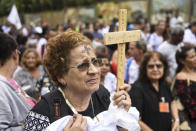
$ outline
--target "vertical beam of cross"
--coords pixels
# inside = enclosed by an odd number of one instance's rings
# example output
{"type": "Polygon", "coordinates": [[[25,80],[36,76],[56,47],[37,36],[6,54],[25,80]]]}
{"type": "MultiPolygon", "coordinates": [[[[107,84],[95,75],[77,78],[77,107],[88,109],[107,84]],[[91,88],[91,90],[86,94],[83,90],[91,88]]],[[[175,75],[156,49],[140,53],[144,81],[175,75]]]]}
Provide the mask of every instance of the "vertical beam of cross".
{"type": "Polygon", "coordinates": [[[120,86],[124,84],[124,75],[125,59],[125,42],[129,42],[138,41],[140,40],[140,35],[141,31],[140,30],[126,31],[127,21],[127,10],[125,9],[120,9],[119,16],[119,32],[112,32],[104,34],[104,43],[105,45],[118,44],[118,55],[117,72],[117,91],[119,91],[120,87],[120,86]]]}
{"type": "MultiPolygon", "coordinates": [[[[118,45],[118,56],[117,71],[117,91],[119,91],[120,86],[124,84],[124,74],[125,58],[125,43],[121,43],[119,44],[118,45]]],[[[127,21],[127,10],[125,9],[120,9],[119,14],[119,31],[126,31],[127,21]]]]}

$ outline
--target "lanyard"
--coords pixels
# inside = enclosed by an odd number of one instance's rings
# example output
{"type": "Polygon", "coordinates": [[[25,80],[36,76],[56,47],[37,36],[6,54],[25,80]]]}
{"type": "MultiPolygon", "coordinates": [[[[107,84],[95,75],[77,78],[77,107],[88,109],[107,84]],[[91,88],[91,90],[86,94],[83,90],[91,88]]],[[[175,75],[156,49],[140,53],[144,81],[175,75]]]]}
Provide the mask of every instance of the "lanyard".
{"type": "Polygon", "coordinates": [[[65,100],[65,101],[70,108],[74,114],[78,114],[77,110],[73,107],[73,106],[65,96],[65,95],[61,88],[58,88],[58,89],[62,94],[65,100]]]}
{"type": "MultiPolygon", "coordinates": [[[[74,114],[78,114],[77,110],[73,107],[73,106],[65,96],[65,95],[61,88],[58,88],[58,89],[62,94],[65,100],[65,101],[70,108],[74,114]]],[[[91,97],[91,104],[93,112],[94,118],[95,121],[95,118],[98,123],[99,121],[99,120],[97,116],[95,116],[93,102],[91,97]]]]}

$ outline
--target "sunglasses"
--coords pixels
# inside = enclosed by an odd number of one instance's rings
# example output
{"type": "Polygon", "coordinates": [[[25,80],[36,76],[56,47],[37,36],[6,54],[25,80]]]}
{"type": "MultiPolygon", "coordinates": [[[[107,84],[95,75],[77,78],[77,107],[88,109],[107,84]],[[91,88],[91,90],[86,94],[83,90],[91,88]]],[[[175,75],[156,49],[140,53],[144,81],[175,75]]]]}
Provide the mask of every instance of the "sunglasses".
{"type": "Polygon", "coordinates": [[[71,66],[71,68],[78,68],[79,71],[87,71],[89,68],[91,63],[94,65],[92,66],[99,67],[103,64],[102,63],[101,59],[96,58],[94,59],[90,62],[84,62],[75,66],[71,66]]]}
{"type": "Polygon", "coordinates": [[[159,69],[163,67],[163,65],[161,64],[150,64],[146,66],[149,68],[147,69],[154,69],[155,66],[159,69]]]}

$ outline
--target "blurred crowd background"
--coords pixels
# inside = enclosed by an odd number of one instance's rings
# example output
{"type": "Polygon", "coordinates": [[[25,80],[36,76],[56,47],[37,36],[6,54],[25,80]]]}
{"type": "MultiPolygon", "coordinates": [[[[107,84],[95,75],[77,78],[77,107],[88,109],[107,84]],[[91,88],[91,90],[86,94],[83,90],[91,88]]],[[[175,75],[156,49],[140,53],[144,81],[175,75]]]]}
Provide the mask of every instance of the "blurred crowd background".
{"type": "MultiPolygon", "coordinates": [[[[137,81],[142,79],[140,67],[146,67],[142,65],[144,57],[151,51],[159,52],[164,56],[168,63],[168,74],[164,79],[170,84],[176,79],[176,73],[180,73],[185,66],[187,70],[192,72],[190,79],[193,75],[193,82],[195,83],[196,60],[195,51],[191,54],[187,54],[185,47],[190,47],[194,49],[196,48],[196,1],[192,0],[143,0],[120,1],[98,2],[90,3],[90,0],[86,3],[83,1],[71,5],[71,2],[64,7],[61,5],[66,4],[60,2],[57,7],[52,7],[54,1],[41,1],[32,0],[32,2],[28,2],[21,4],[17,0],[15,3],[20,17],[21,25],[19,27],[14,23],[10,23],[7,17],[11,8],[10,4],[4,14],[1,14],[0,23],[0,31],[10,35],[17,41],[20,58],[20,64],[14,74],[14,78],[16,81],[28,95],[36,103],[40,100],[41,96],[57,88],[50,80],[46,70],[42,65],[42,61],[46,53],[47,41],[51,38],[69,29],[82,33],[92,41],[92,45],[96,52],[98,58],[105,59],[102,61],[101,74],[101,84],[105,85],[109,92],[117,91],[116,90],[117,58],[117,45],[104,46],[103,39],[105,33],[118,31],[118,11],[120,8],[124,8],[128,9],[128,17],[127,30],[141,30],[141,41],[126,43],[125,82],[131,85],[137,81]],[[190,57],[190,61],[187,62],[183,56],[177,56],[176,52],[181,53],[181,52],[185,53],[185,57],[190,57]],[[42,5],[41,2],[48,3],[49,10],[46,9],[47,6],[42,5]],[[32,5],[32,7],[27,8],[28,5],[32,5]],[[38,8],[33,8],[35,5],[38,8]]],[[[193,101],[191,109],[195,111],[196,105],[194,94],[196,91],[194,90],[192,95],[193,101]]],[[[194,116],[190,119],[195,121],[196,119],[194,113],[188,116],[194,116]]],[[[161,68],[161,65],[156,65],[156,68],[161,68]]],[[[0,8],[3,4],[3,0],[0,3],[0,8]]],[[[154,69],[154,66],[148,68],[154,69]]],[[[184,107],[187,104],[186,101],[184,107]]]]}

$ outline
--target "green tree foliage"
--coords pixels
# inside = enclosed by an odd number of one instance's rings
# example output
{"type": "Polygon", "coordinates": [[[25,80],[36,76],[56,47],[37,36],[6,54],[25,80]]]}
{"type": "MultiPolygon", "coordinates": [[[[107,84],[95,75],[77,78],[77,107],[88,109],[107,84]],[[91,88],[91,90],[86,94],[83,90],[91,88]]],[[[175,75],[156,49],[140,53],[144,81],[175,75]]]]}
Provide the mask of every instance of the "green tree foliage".
{"type": "Polygon", "coordinates": [[[68,7],[86,6],[89,6],[94,4],[98,2],[113,1],[118,1],[116,0],[0,0],[0,16],[4,16],[8,15],[13,4],[14,3],[15,3],[17,8],[20,14],[21,13],[38,12],[48,10],[59,10],[68,7]]]}
{"type": "Polygon", "coordinates": [[[0,16],[3,16],[9,13],[10,10],[13,3],[13,0],[0,0],[0,16]]]}

